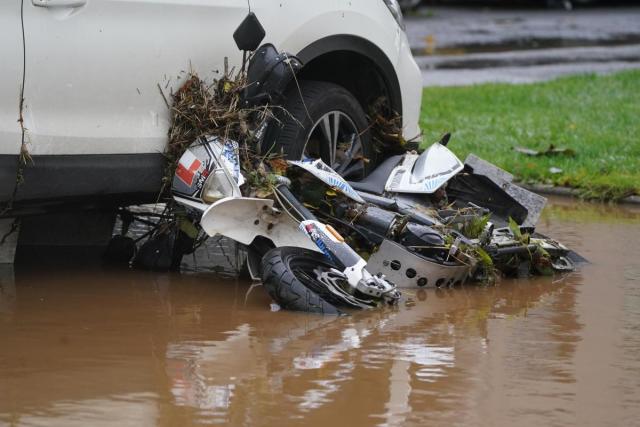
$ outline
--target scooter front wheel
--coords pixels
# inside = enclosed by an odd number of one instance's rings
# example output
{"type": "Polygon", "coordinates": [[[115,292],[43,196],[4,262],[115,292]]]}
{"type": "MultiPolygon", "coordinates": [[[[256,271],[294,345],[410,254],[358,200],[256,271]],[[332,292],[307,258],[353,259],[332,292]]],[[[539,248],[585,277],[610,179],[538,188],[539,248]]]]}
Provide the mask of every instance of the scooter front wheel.
{"type": "Polygon", "coordinates": [[[290,310],[332,315],[346,314],[338,308],[342,303],[341,299],[329,291],[326,285],[319,278],[322,274],[338,267],[321,254],[310,250],[294,247],[278,247],[267,252],[262,260],[262,273],[263,285],[274,301],[284,309],[290,310]]]}

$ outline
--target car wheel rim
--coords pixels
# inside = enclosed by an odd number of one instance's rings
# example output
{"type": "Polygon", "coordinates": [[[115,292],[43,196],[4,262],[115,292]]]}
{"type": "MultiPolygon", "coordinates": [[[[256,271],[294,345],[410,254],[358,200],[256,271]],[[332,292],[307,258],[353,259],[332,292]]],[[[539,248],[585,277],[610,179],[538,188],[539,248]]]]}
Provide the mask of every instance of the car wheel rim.
{"type": "Polygon", "coordinates": [[[364,178],[365,162],[362,142],[357,127],[349,116],[340,111],[330,111],[322,116],[316,121],[308,135],[302,154],[302,159],[313,159],[320,158],[345,178],[364,178]]]}

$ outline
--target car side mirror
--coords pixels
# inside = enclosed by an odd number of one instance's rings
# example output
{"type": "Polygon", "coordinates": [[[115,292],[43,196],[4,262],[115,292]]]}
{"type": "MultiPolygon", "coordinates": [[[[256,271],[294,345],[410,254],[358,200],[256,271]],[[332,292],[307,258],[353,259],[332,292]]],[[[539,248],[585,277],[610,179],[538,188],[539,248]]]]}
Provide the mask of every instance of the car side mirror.
{"type": "Polygon", "coordinates": [[[253,12],[249,12],[247,16],[243,20],[235,31],[233,35],[234,40],[239,50],[246,52],[249,51],[254,51],[258,48],[265,37],[266,34],[264,29],[257,17],[253,12]]]}

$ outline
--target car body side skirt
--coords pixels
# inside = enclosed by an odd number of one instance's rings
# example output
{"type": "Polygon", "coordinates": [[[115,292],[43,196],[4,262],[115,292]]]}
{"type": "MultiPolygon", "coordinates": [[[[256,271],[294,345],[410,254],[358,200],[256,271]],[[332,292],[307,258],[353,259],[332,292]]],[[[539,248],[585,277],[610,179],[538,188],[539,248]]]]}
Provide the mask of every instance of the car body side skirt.
{"type": "MultiPolygon", "coordinates": [[[[14,209],[4,216],[13,216],[52,210],[64,206],[67,210],[70,206],[84,207],[120,206],[135,203],[147,203],[156,201],[161,189],[165,163],[164,155],[159,153],[155,154],[51,155],[34,156],[23,169],[22,183],[18,187],[14,201],[14,209]]],[[[17,157],[10,155],[0,155],[0,204],[4,205],[11,199],[17,177],[17,157]]]]}

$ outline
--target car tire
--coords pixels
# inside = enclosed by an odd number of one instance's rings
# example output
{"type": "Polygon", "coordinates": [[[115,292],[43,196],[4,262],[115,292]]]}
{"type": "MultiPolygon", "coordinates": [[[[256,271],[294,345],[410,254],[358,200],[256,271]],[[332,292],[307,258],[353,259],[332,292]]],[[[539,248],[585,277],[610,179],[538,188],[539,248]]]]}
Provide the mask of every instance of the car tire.
{"type": "Polygon", "coordinates": [[[283,153],[289,159],[315,158],[319,157],[346,178],[356,181],[363,178],[375,162],[368,122],[366,115],[357,99],[343,87],[333,83],[317,81],[308,81],[302,80],[287,91],[283,110],[278,113],[278,122],[274,121],[268,140],[273,142],[267,150],[283,153]],[[350,142],[351,134],[355,135],[355,139],[350,142]],[[327,138],[327,132],[332,135],[327,138]]]}

